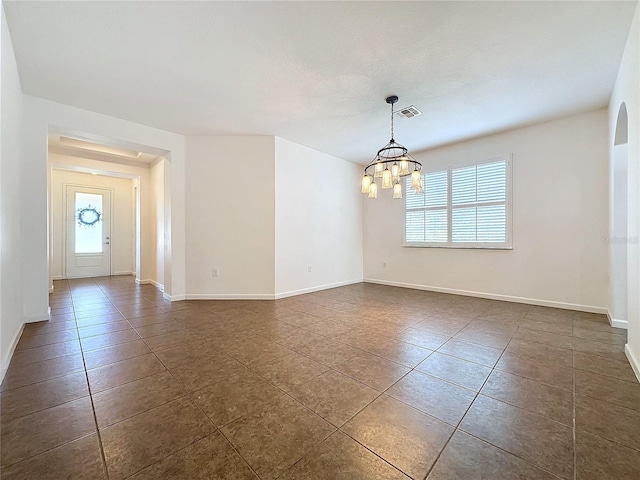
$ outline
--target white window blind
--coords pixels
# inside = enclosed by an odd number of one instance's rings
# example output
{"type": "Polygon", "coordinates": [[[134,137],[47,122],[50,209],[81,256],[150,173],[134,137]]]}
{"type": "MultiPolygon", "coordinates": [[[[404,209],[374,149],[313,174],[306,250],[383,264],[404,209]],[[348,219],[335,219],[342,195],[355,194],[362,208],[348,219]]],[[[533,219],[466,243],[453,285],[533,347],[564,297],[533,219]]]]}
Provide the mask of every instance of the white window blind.
{"type": "Polygon", "coordinates": [[[486,248],[511,248],[510,229],[510,159],[505,157],[474,165],[459,167],[450,167],[445,170],[425,173],[423,177],[424,192],[417,195],[411,187],[409,178],[405,189],[406,195],[405,246],[432,246],[486,248]]]}

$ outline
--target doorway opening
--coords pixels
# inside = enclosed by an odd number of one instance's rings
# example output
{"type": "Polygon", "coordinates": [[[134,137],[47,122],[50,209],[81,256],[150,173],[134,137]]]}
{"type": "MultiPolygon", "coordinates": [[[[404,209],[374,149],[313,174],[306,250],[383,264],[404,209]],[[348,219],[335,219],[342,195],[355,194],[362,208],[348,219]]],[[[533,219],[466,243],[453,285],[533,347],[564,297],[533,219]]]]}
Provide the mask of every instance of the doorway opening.
{"type": "Polygon", "coordinates": [[[165,183],[170,182],[169,152],[162,150],[78,132],[56,130],[48,134],[49,237],[50,292],[54,287],[54,280],[114,275],[135,275],[136,282],[153,284],[164,291],[164,271],[170,271],[170,256],[165,248],[165,236],[170,237],[170,232],[165,230],[165,225],[170,223],[164,212],[170,212],[169,188],[165,189],[165,183]]]}
{"type": "Polygon", "coordinates": [[[614,137],[611,187],[612,197],[611,235],[610,240],[611,277],[611,322],[613,326],[626,328],[628,316],[628,255],[629,241],[628,218],[628,121],[626,105],[622,103],[619,109],[614,137]]]}

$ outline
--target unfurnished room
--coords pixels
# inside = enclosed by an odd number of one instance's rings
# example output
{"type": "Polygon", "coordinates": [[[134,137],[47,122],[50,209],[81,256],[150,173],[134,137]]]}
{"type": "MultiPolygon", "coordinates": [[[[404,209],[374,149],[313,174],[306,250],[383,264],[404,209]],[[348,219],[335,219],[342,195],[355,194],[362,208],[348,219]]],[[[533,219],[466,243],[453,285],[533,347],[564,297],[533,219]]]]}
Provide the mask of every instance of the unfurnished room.
{"type": "Polygon", "coordinates": [[[561,480],[640,480],[640,7],[636,1],[0,1],[0,477],[4,480],[561,480]]]}

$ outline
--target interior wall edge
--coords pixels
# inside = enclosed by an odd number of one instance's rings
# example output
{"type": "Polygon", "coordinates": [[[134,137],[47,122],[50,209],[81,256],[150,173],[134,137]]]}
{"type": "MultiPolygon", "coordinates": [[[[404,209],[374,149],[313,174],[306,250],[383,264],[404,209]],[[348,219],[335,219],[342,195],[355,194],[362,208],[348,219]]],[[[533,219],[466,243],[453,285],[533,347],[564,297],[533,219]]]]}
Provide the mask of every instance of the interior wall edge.
{"type": "Polygon", "coordinates": [[[628,320],[623,320],[614,318],[608,308],[607,310],[607,316],[611,327],[624,329],[628,329],[628,320]]]}
{"type": "Polygon", "coordinates": [[[164,285],[152,279],[143,279],[143,280],[136,278],[134,283],[142,285],[149,284],[154,286],[159,290],[163,292],[164,292],[164,285]]]}
{"type": "Polygon", "coordinates": [[[633,351],[628,342],[625,346],[625,354],[639,382],[640,382],[640,360],[636,354],[633,351]]]}
{"type": "Polygon", "coordinates": [[[23,332],[25,326],[24,322],[19,329],[15,332],[14,336],[11,341],[9,350],[1,360],[0,369],[0,384],[3,381],[7,371],[15,350],[23,332]]]}

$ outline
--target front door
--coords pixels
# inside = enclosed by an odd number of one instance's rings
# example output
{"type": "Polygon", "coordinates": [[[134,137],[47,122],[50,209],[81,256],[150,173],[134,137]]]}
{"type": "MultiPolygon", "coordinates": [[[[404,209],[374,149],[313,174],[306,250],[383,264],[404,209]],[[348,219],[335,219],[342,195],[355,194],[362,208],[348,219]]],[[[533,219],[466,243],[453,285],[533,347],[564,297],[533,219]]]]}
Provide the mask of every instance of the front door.
{"type": "Polygon", "coordinates": [[[111,239],[110,235],[111,213],[111,190],[67,185],[66,193],[66,278],[76,278],[100,276],[109,276],[111,272],[111,239]]]}

